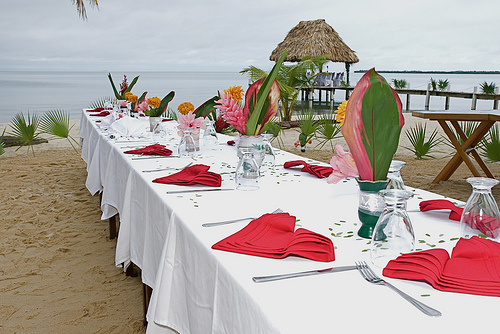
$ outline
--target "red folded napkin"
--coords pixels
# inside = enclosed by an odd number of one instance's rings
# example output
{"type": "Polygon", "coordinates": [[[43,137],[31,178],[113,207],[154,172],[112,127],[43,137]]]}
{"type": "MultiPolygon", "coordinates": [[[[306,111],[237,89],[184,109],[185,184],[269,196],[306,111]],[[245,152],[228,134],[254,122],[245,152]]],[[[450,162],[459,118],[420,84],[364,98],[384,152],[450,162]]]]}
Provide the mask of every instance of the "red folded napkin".
{"type": "Polygon", "coordinates": [[[441,199],[431,200],[423,201],[419,203],[420,209],[421,211],[438,210],[443,209],[447,209],[451,210],[449,215],[449,219],[453,220],[460,221],[463,210],[463,208],[458,207],[449,200],[441,199]]]}
{"type": "Polygon", "coordinates": [[[211,186],[216,187],[220,187],[221,185],[222,179],[220,175],[216,173],[208,171],[210,167],[205,165],[200,164],[196,164],[185,168],[182,170],[174,174],[168,176],[155,179],[153,182],[158,183],[170,184],[183,185],[194,185],[198,184],[211,186]]]}
{"type": "MultiPolygon", "coordinates": [[[[496,238],[500,232],[500,220],[485,214],[480,214],[473,212],[471,212],[464,217],[464,221],[474,229],[477,229],[487,236],[489,237],[496,238]]],[[[420,202],[419,206],[421,211],[437,210],[442,209],[450,209],[449,219],[453,220],[460,221],[463,212],[463,208],[458,207],[448,200],[439,199],[437,200],[429,200],[420,202]]]]}
{"type": "Polygon", "coordinates": [[[92,114],[89,116],[106,116],[110,115],[110,112],[108,110],[104,110],[96,114],[92,114]]]}
{"type": "Polygon", "coordinates": [[[311,174],[319,178],[323,178],[327,177],[332,173],[333,169],[332,167],[326,166],[321,166],[313,165],[309,164],[304,161],[300,160],[295,160],[297,161],[289,161],[284,164],[284,168],[289,168],[294,167],[299,165],[303,165],[303,167],[301,171],[310,173],[311,174]]]}
{"type": "Polygon", "coordinates": [[[166,148],[165,149],[165,145],[158,144],[154,144],[138,149],[125,151],[124,153],[129,154],[151,155],[170,156],[172,153],[172,151],[166,148]]]}
{"type": "Polygon", "coordinates": [[[286,213],[277,213],[273,214],[265,214],[259,218],[251,221],[246,227],[213,245],[213,249],[221,250],[238,253],[257,256],[273,258],[284,258],[290,255],[303,257],[317,261],[326,262],[334,261],[335,259],[333,243],[330,239],[320,234],[301,228],[294,231],[295,227],[296,218],[286,213]]]}
{"type": "Polygon", "coordinates": [[[100,107],[98,108],[92,109],[88,109],[85,111],[90,112],[100,112],[104,110],[104,108],[100,107]]]}
{"type": "Polygon", "coordinates": [[[494,241],[475,236],[469,239],[460,238],[453,250],[450,258],[446,250],[437,248],[424,251],[401,255],[396,259],[389,262],[383,271],[383,276],[412,280],[425,281],[438,290],[452,292],[491,296],[500,296],[500,244],[494,241]]]}

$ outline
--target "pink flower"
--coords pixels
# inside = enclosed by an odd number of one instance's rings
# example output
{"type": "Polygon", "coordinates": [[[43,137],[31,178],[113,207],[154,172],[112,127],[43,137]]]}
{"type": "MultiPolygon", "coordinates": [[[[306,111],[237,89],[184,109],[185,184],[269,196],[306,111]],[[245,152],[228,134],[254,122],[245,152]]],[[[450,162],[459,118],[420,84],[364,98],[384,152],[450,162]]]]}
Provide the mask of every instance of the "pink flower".
{"type": "Polygon", "coordinates": [[[198,134],[199,130],[199,128],[203,125],[204,119],[205,118],[201,117],[196,118],[195,114],[191,110],[187,115],[179,117],[178,120],[179,125],[178,126],[179,131],[179,135],[182,135],[182,129],[191,128],[193,128],[192,133],[193,134],[198,134]]]}
{"type": "Polygon", "coordinates": [[[344,151],[343,147],[339,144],[335,145],[336,154],[331,159],[330,163],[333,169],[333,173],[329,176],[327,181],[329,184],[334,183],[338,183],[339,181],[348,177],[354,177],[358,176],[358,171],[355,162],[351,153],[344,151]]]}
{"type": "Polygon", "coordinates": [[[127,105],[127,101],[120,101],[120,107],[126,107],[127,105]]]}
{"type": "Polygon", "coordinates": [[[246,134],[246,123],[248,118],[243,116],[243,108],[234,100],[229,92],[225,92],[221,94],[221,98],[215,102],[217,103],[216,107],[221,113],[224,120],[228,123],[232,125],[242,134],[246,134]]]}
{"type": "Polygon", "coordinates": [[[143,111],[148,109],[148,103],[145,101],[141,102],[136,108],[136,111],[143,111]]]}

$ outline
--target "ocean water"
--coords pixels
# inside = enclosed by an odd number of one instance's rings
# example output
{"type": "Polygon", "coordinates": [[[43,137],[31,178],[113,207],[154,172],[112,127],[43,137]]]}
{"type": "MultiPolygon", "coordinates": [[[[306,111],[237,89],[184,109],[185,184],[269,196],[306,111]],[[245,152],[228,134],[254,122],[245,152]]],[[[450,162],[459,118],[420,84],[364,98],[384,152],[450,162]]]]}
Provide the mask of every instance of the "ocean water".
{"type": "MultiPolygon", "coordinates": [[[[60,109],[70,112],[70,119],[79,119],[81,110],[96,100],[113,94],[106,72],[0,72],[0,123],[10,122],[15,115],[21,112],[26,115],[36,113],[40,115],[51,109],[60,109]]],[[[231,86],[242,86],[244,90],[248,85],[248,77],[237,72],[166,72],[116,73],[112,72],[112,76],[117,87],[121,82],[125,73],[129,82],[136,76],[140,76],[133,92],[139,95],[146,90],[149,97],[156,96],[161,98],[173,90],[176,94],[169,107],[175,110],[180,103],[188,101],[197,106],[221,91],[231,86]]],[[[411,88],[420,89],[425,89],[431,77],[437,80],[446,78],[450,82],[451,90],[456,91],[473,92],[474,87],[485,81],[489,83],[494,82],[500,87],[500,74],[423,74],[381,73],[389,82],[393,79],[404,79],[409,83],[411,88]]],[[[450,103],[450,109],[471,110],[471,100],[467,99],[451,98],[450,103]]],[[[424,110],[425,96],[411,96],[411,110],[424,110]]],[[[431,97],[430,109],[444,109],[444,97],[431,97]]],[[[492,109],[494,102],[478,100],[477,109],[492,109]]],[[[344,100],[346,94],[342,91],[337,91],[333,97],[337,105],[344,100]]],[[[363,74],[351,72],[351,84],[355,84],[363,74]]],[[[404,105],[406,96],[401,96],[404,105]]]]}

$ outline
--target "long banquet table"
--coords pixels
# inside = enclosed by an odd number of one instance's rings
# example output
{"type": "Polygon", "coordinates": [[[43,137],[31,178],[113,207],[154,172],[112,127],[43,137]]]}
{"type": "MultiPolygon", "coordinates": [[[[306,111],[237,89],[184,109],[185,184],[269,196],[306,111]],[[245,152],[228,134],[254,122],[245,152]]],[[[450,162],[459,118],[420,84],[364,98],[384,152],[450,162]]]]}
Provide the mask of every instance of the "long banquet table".
{"type": "MultiPolygon", "coordinates": [[[[370,331],[388,333],[417,332],[498,330],[497,318],[500,307],[500,298],[441,292],[422,282],[386,279],[405,292],[442,312],[439,318],[428,317],[389,289],[366,282],[356,270],[263,283],[253,283],[252,277],[354,264],[355,261],[364,260],[370,264],[370,241],[357,236],[356,232],[360,225],[357,217],[358,187],[353,179],[333,185],[306,173],[281,167],[285,161],[305,159],[284,151],[277,151],[276,167],[264,167],[259,190],[246,192],[236,190],[171,194],[165,192],[187,188],[182,186],[152,183],[153,179],[171,174],[175,171],[145,173],[141,171],[167,167],[181,167],[191,162],[209,165],[211,170],[222,175],[222,188],[234,188],[234,173],[237,162],[236,148],[225,144],[229,137],[220,135],[218,149],[203,152],[198,158],[135,158],[122,152],[128,149],[147,145],[147,140],[130,138],[110,139],[108,133],[100,129],[94,117],[84,110],[81,117],[80,132],[83,159],[87,164],[87,188],[93,194],[101,192],[102,220],[119,213],[120,227],[116,250],[116,266],[133,263],[141,269],[142,281],[153,289],[147,316],[149,333],[317,333],[370,331]],[[330,263],[323,263],[297,257],[274,259],[213,250],[212,245],[244,227],[247,222],[209,228],[201,227],[202,223],[245,217],[258,217],[279,208],[297,217],[297,225],[330,237],[334,243],[336,260],[330,263]]],[[[415,196],[408,203],[408,211],[414,227],[418,250],[439,247],[451,251],[459,235],[459,223],[449,220],[447,211],[418,212],[418,203],[422,200],[444,197],[423,190],[410,188],[415,196]]],[[[164,122],[167,135],[161,142],[174,151],[178,141],[175,122],[164,122]]],[[[370,265],[380,275],[381,268],[370,265]]],[[[189,189],[202,189],[191,185],[189,189]]]]}

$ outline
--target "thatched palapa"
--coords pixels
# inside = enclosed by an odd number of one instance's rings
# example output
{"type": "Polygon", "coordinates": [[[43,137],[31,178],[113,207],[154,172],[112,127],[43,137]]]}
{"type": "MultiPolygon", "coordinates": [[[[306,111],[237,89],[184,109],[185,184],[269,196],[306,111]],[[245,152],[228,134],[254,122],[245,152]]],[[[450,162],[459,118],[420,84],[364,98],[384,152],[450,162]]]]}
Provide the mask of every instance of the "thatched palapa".
{"type": "Polygon", "coordinates": [[[298,62],[307,55],[314,57],[326,55],[328,60],[334,62],[357,63],[359,60],[354,51],[347,46],[335,30],[322,19],[311,21],[302,21],[289,32],[283,42],[279,43],[276,49],[271,53],[270,60],[277,61],[284,50],[288,50],[287,56],[285,61],[294,62],[298,62]]]}
{"type": "Polygon", "coordinates": [[[334,29],[322,19],[310,21],[300,21],[298,25],[291,29],[286,37],[272,52],[270,58],[271,61],[277,61],[282,53],[286,50],[288,51],[285,61],[294,62],[298,62],[306,56],[316,57],[326,55],[327,59],[333,62],[344,62],[346,66],[347,75],[349,75],[349,68],[351,63],[357,63],[359,60],[354,51],[345,44],[342,39],[334,29]]]}

